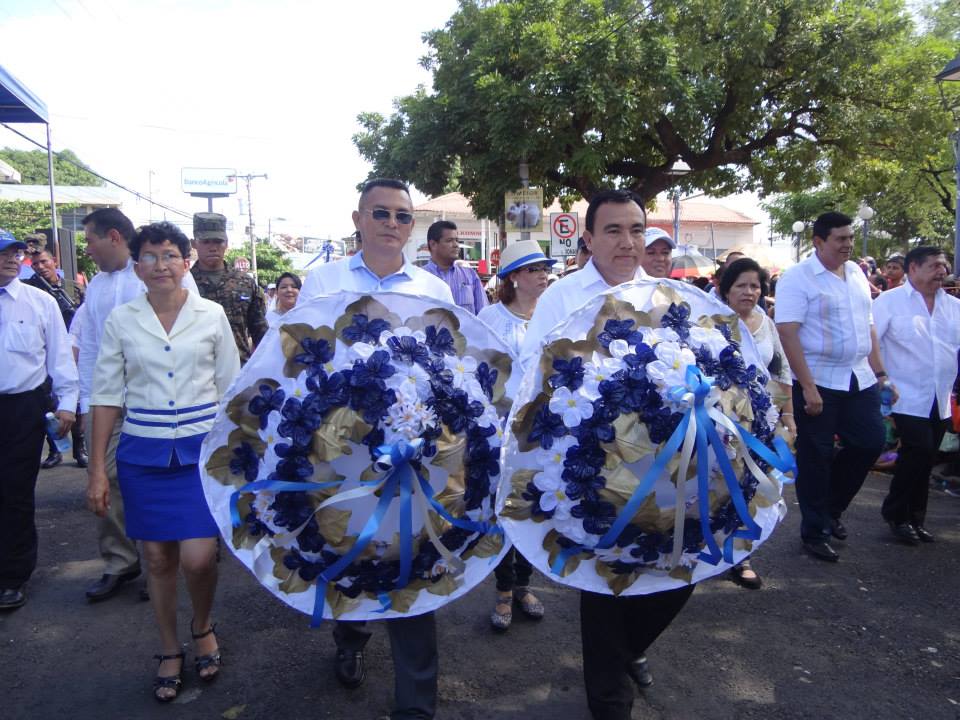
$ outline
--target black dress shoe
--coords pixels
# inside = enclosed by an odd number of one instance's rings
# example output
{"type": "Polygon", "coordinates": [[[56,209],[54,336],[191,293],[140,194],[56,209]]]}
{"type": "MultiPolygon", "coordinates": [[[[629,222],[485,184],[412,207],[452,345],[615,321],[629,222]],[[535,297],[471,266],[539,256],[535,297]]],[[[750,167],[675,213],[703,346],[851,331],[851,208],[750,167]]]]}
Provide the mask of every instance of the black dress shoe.
{"type": "Polygon", "coordinates": [[[642,691],[653,685],[653,677],[649,670],[646,656],[642,656],[628,664],[627,669],[628,674],[636,686],[638,690],[642,691]]]}
{"type": "Polygon", "coordinates": [[[829,544],[826,540],[808,541],[804,540],[802,544],[805,551],[812,556],[824,561],[835,562],[839,560],[840,556],[829,544]]]}
{"type": "Polygon", "coordinates": [[[831,535],[835,538],[842,541],[846,540],[848,536],[847,530],[839,518],[836,518],[831,528],[831,535]]]}
{"type": "Polygon", "coordinates": [[[62,455],[58,452],[54,453],[49,453],[47,457],[42,461],[41,466],[44,469],[50,469],[62,463],[62,455]]]}
{"type": "Polygon", "coordinates": [[[77,467],[82,469],[88,467],[88,463],[89,461],[88,456],[85,451],[80,451],[75,454],[74,458],[76,462],[77,467]]]}
{"type": "Polygon", "coordinates": [[[104,574],[100,579],[87,588],[86,592],[86,596],[90,602],[96,602],[108,599],[117,593],[121,585],[138,577],[141,573],[140,568],[136,567],[135,569],[123,574],[104,574]]]}
{"type": "Polygon", "coordinates": [[[920,540],[914,529],[910,524],[905,522],[899,523],[890,521],[889,525],[892,532],[895,537],[902,542],[909,545],[918,545],[920,540]]]}
{"type": "Polygon", "coordinates": [[[359,687],[363,682],[365,678],[365,669],[363,651],[351,651],[343,649],[338,649],[335,658],[335,674],[337,679],[345,688],[352,689],[359,687]]]}
{"type": "Polygon", "coordinates": [[[25,595],[21,587],[14,589],[8,589],[0,590],[0,611],[9,611],[19,608],[25,604],[25,595]]]}
{"type": "Polygon", "coordinates": [[[913,528],[919,540],[925,543],[931,543],[935,542],[935,536],[931,533],[925,528],[921,525],[914,525],[913,528]]]}

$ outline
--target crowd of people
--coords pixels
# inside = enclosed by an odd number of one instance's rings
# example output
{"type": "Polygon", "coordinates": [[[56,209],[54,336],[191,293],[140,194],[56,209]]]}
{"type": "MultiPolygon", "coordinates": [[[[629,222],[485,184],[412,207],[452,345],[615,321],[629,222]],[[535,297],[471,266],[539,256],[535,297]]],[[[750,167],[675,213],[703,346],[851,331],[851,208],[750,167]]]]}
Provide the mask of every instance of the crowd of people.
{"type": "MultiPolygon", "coordinates": [[[[321,264],[305,277],[283,273],[267,297],[251,276],[226,266],[226,220],[221,214],[196,214],[192,242],[174,225],[162,221],[136,229],[118,209],[98,209],[83,219],[88,252],[99,269],[82,298],[68,296],[57,275],[55,258],[44,248],[33,254],[28,282],[20,280],[28,243],[0,230],[0,338],[7,370],[0,378],[0,461],[8,470],[0,489],[0,610],[14,610],[26,602],[26,585],[38,561],[33,499],[49,410],[54,410],[55,438],[74,430],[74,458],[88,470],[87,505],[100,517],[99,546],[105,571],[85,592],[91,603],[107,599],[147,569],[147,595],[155,613],[160,648],[153,692],[161,703],[178,697],[185,658],[176,629],[177,574],[182,571],[193,607],[190,628],[196,672],[205,683],[218,677],[223,663],[214,624],[218,532],[203,495],[198,464],[201,443],[231,382],[268,332],[299,302],[342,291],[411,293],[465,309],[495,330],[523,365],[537,357],[544,337],[586,301],[629,281],[667,281],[676,241],[664,230],[647,227],[643,202],[629,191],[604,190],[591,197],[574,270],[549,283],[554,262],[530,239],[510,243],[502,251],[495,302],[490,303],[477,272],[459,263],[458,227],[447,220],[432,224],[427,235],[431,260],[421,269],[403,254],[415,223],[409,191],[400,180],[376,179],[365,184],[352,217],[363,249],[345,260],[321,264]]],[[[928,478],[950,409],[960,347],[960,301],[942,290],[950,269],[942,250],[922,245],[887,261],[882,276],[854,261],[852,218],[830,211],[813,223],[813,254],[781,274],[773,294],[766,270],[750,257],[729,256],[707,290],[727,305],[753,340],[778,411],[778,432],[796,443],[802,549],[818,560],[838,562],[837,542],[849,539],[842,517],[886,443],[885,413],[899,432],[899,452],[882,514],[896,540],[912,545],[935,541],[925,519],[928,478]]],[[[629,598],[581,591],[580,614],[585,688],[591,715],[599,720],[629,718],[635,691],[654,682],[646,654],[696,590],[690,586],[629,598]]],[[[436,712],[438,661],[435,615],[430,613],[385,621],[395,667],[395,718],[431,718],[436,712]]],[[[535,620],[547,611],[530,587],[532,564],[513,550],[498,565],[490,622],[500,632],[510,628],[514,607],[535,620]]],[[[364,648],[373,631],[366,622],[335,623],[335,678],[347,688],[359,687],[365,680],[364,648]]],[[[747,560],[730,571],[744,587],[759,588],[763,581],[747,560]]]]}

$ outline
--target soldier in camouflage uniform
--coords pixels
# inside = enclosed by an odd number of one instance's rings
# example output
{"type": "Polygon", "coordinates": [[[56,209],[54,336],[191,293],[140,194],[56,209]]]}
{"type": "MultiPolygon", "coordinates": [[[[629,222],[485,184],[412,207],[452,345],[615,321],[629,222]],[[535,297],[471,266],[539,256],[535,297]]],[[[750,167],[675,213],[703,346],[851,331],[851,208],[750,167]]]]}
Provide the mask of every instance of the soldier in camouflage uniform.
{"type": "Polygon", "coordinates": [[[226,217],[216,213],[196,213],[193,218],[194,230],[194,245],[198,254],[198,259],[191,269],[202,297],[216,302],[222,306],[231,325],[242,364],[247,361],[255,348],[268,329],[265,313],[265,303],[263,293],[253,278],[244,273],[228,268],[224,260],[227,244],[226,217]]]}

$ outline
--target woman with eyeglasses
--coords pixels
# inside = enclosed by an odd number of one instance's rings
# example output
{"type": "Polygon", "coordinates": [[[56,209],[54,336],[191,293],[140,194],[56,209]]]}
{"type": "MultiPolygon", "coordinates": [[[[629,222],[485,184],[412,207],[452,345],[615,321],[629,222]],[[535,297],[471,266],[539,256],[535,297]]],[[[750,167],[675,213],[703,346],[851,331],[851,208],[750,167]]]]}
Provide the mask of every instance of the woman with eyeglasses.
{"type": "Polygon", "coordinates": [[[276,286],[276,306],[268,312],[266,317],[268,324],[271,328],[277,327],[282,316],[296,305],[302,286],[302,282],[298,276],[289,272],[285,272],[278,279],[276,286]]]}
{"type": "MultiPolygon", "coordinates": [[[[539,298],[548,287],[548,274],[555,261],[545,256],[535,240],[521,240],[508,245],[502,252],[499,276],[498,302],[483,308],[477,317],[491,327],[513,350],[518,358],[528,321],[533,313],[539,298]]],[[[530,590],[529,585],[532,569],[531,563],[515,549],[511,549],[495,570],[497,593],[495,607],[491,615],[493,629],[504,631],[510,627],[512,620],[512,605],[516,603],[525,616],[538,620],[544,616],[544,605],[530,590]]]]}
{"type": "Polygon", "coordinates": [[[148,569],[148,586],[161,640],[160,664],[153,682],[155,699],[170,703],[178,694],[185,654],[177,636],[177,570],[182,568],[193,609],[190,625],[196,669],[201,681],[209,682],[218,677],[222,659],[210,614],[217,582],[216,543],[218,531],[203,494],[198,468],[201,443],[212,426],[221,399],[240,370],[238,352],[228,320],[221,306],[181,287],[191,243],[174,224],[163,222],[141,227],[129,244],[136,271],[148,292],[114,309],[107,318],[94,374],[91,407],[93,423],[89,462],[88,505],[101,517],[111,502],[105,456],[113,426],[126,408],[116,456],[117,472],[125,510],[126,533],[133,539],[141,540],[148,569]]]}
{"type": "MultiPolygon", "coordinates": [[[[796,426],[794,421],[791,389],[792,385],[791,372],[774,321],[758,307],[759,299],[767,294],[767,272],[752,258],[742,257],[725,266],[718,290],[721,300],[734,310],[752,334],[770,380],[768,388],[775,403],[780,408],[780,424],[785,428],[788,435],[795,436],[796,426]]],[[[762,581],[747,559],[732,568],[731,573],[734,580],[748,589],[760,589],[762,581]]]]}

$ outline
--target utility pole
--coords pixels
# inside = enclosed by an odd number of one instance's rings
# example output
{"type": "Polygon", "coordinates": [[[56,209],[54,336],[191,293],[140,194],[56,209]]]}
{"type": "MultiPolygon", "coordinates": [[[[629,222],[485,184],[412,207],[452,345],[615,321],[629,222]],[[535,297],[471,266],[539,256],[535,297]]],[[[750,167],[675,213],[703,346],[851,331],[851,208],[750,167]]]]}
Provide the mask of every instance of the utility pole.
{"type": "Polygon", "coordinates": [[[257,275],[256,244],[256,240],[252,210],[251,193],[251,181],[258,178],[268,179],[268,175],[264,173],[262,174],[248,174],[232,176],[237,179],[244,180],[246,185],[247,199],[248,223],[248,227],[251,249],[251,271],[255,279],[257,275]]]}

